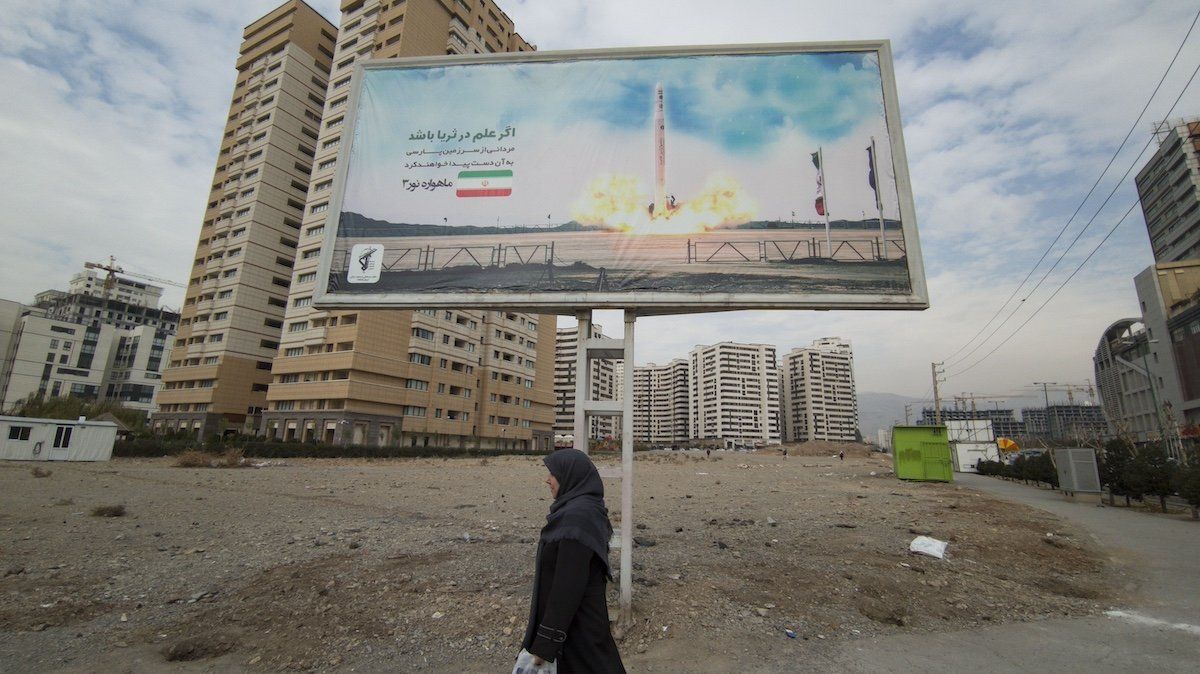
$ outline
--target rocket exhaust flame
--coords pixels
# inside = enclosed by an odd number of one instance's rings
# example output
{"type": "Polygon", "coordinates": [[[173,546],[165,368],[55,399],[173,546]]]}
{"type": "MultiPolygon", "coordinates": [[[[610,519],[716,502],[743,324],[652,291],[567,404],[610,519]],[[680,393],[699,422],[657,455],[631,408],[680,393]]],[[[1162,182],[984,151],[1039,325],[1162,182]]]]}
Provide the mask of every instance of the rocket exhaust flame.
{"type": "Polygon", "coordinates": [[[734,177],[720,174],[710,176],[701,192],[691,199],[680,202],[673,208],[657,209],[652,213],[646,207],[648,195],[634,175],[606,174],[594,179],[573,206],[572,217],[580,224],[602,226],[631,234],[682,234],[699,233],[750,222],[756,217],[757,207],[734,177]]]}
{"type": "Polygon", "coordinates": [[[643,192],[637,178],[631,175],[605,174],[593,179],[572,209],[573,218],[581,224],[602,226],[631,234],[692,234],[745,223],[754,219],[757,209],[735,178],[721,174],[710,175],[701,193],[689,200],[678,202],[666,190],[666,159],[664,86],[660,83],[655,86],[653,112],[654,183],[652,196],[643,192]]]}

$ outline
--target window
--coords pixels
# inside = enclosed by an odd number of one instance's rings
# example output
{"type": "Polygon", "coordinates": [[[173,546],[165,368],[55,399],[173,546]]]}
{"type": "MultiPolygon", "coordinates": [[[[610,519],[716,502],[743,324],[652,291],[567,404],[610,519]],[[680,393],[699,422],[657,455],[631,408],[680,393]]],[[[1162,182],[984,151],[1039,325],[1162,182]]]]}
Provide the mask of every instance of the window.
{"type": "MultiPolygon", "coordinates": [[[[306,307],[311,305],[312,301],[312,296],[306,297],[298,297],[293,300],[293,307],[306,307]]],[[[301,281],[305,280],[302,277],[300,280],[301,281]]],[[[315,272],[313,275],[315,276],[315,272]]]]}
{"type": "Polygon", "coordinates": [[[223,341],[223,335],[224,334],[220,333],[209,335],[208,340],[211,343],[217,343],[223,341]]]}
{"type": "Polygon", "coordinates": [[[216,297],[218,299],[224,299],[228,298],[232,296],[233,292],[232,290],[223,290],[218,293],[216,297]]]}
{"type": "Polygon", "coordinates": [[[317,169],[320,170],[325,170],[331,168],[336,165],[336,158],[323,161],[319,163],[317,169]]]}
{"type": "MultiPolygon", "coordinates": [[[[308,272],[300,274],[297,278],[297,283],[304,283],[314,281],[316,277],[316,272],[308,272]]],[[[297,302],[301,299],[308,299],[311,303],[311,298],[297,298],[297,302]]]]}
{"type": "Polygon", "coordinates": [[[13,440],[28,441],[30,436],[31,427],[27,426],[10,426],[9,430],[8,439],[13,440]]]}
{"type": "Polygon", "coordinates": [[[432,358],[431,356],[414,352],[409,352],[409,362],[427,366],[432,364],[432,358]]]}
{"type": "Polygon", "coordinates": [[[302,253],[302,259],[311,259],[319,257],[321,250],[318,246],[317,248],[308,249],[302,253]]]}
{"type": "Polygon", "coordinates": [[[303,355],[304,347],[293,347],[285,350],[284,356],[288,357],[292,357],[299,356],[303,355]]]}
{"type": "Polygon", "coordinates": [[[412,330],[412,336],[420,339],[429,340],[433,340],[435,336],[433,332],[424,328],[414,327],[412,330]]]}
{"type": "Polygon", "coordinates": [[[413,390],[426,391],[429,389],[429,382],[422,380],[414,379],[406,379],[405,388],[413,390]]]}
{"type": "Polygon", "coordinates": [[[322,145],[322,149],[330,149],[336,147],[340,144],[340,136],[326,141],[322,145]]]}
{"type": "Polygon", "coordinates": [[[69,447],[72,434],[73,428],[69,426],[57,426],[53,447],[56,448],[65,448],[69,447]]]}
{"type": "Polygon", "coordinates": [[[288,328],[288,332],[293,333],[303,331],[308,329],[308,321],[300,321],[298,322],[294,322],[289,324],[288,328]]]}
{"type": "Polygon", "coordinates": [[[311,227],[306,230],[306,235],[311,236],[322,234],[326,227],[322,224],[317,226],[311,227]]]}
{"type": "Polygon", "coordinates": [[[403,415],[411,417],[426,417],[426,407],[414,406],[403,406],[403,415]]]}
{"type": "Polygon", "coordinates": [[[313,205],[310,209],[310,213],[315,214],[324,212],[328,210],[329,206],[328,202],[313,205]]]}

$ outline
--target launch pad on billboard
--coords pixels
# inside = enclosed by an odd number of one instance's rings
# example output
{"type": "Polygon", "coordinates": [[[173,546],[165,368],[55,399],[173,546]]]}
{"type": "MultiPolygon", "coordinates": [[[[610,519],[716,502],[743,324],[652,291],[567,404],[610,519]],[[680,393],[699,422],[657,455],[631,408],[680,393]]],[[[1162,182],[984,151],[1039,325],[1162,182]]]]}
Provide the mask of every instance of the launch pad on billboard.
{"type": "Polygon", "coordinates": [[[887,42],[510,54],[369,62],[356,73],[332,197],[316,303],[322,306],[437,307],[510,307],[552,312],[612,307],[659,313],[745,308],[926,308],[927,302],[887,42]]]}

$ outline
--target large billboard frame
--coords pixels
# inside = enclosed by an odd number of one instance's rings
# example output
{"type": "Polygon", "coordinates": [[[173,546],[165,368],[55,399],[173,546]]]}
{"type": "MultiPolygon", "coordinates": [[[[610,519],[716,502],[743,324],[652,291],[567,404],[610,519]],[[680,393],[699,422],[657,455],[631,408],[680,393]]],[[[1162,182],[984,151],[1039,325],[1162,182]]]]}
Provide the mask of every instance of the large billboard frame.
{"type": "Polygon", "coordinates": [[[725,45],[706,45],[519,52],[383,59],[355,63],[343,129],[318,270],[318,285],[313,294],[314,306],[324,309],[384,308],[405,309],[456,307],[466,309],[501,309],[567,315],[594,309],[626,309],[643,316],[742,310],[924,310],[930,305],[917,229],[914,204],[901,123],[890,40],[725,45]],[[834,293],[776,294],[721,292],[686,293],[645,291],[622,292],[582,291],[507,293],[463,292],[421,292],[337,293],[328,290],[351,153],[356,140],[357,118],[365,70],[506,63],[526,63],[689,56],[755,55],[842,52],[877,53],[884,111],[893,166],[910,284],[909,294],[834,293]]]}

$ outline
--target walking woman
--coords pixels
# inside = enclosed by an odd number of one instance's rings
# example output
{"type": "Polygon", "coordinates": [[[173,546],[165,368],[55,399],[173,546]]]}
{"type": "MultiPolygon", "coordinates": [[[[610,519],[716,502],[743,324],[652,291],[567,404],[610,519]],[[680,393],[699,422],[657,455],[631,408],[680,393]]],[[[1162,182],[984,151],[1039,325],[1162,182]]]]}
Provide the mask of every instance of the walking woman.
{"type": "Polygon", "coordinates": [[[522,645],[534,658],[534,663],[555,662],[559,674],[588,673],[625,673],[620,656],[610,631],[606,601],[606,586],[611,577],[608,556],[612,528],[604,502],[603,482],[587,454],[575,449],[561,449],[543,458],[549,474],[545,480],[554,499],[539,541],[529,621],[522,645]]]}

